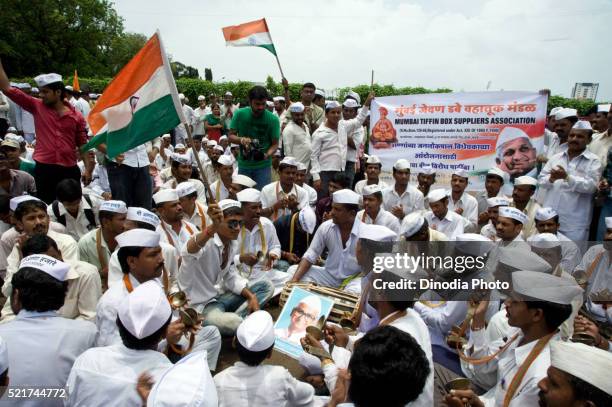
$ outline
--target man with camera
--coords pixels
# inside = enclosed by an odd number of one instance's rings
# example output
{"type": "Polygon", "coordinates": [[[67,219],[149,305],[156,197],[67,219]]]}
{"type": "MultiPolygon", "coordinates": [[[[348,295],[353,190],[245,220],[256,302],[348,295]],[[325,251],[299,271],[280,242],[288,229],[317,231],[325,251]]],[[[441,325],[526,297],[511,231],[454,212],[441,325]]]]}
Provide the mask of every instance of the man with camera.
{"type": "Polygon", "coordinates": [[[248,92],[249,106],[238,110],[234,114],[230,127],[229,141],[240,145],[240,150],[238,158],[238,168],[239,174],[245,175],[253,179],[259,189],[271,182],[271,157],[278,147],[280,132],[279,119],[272,113],[266,110],[266,102],[269,97],[267,90],[261,86],[255,86],[248,92]]]}

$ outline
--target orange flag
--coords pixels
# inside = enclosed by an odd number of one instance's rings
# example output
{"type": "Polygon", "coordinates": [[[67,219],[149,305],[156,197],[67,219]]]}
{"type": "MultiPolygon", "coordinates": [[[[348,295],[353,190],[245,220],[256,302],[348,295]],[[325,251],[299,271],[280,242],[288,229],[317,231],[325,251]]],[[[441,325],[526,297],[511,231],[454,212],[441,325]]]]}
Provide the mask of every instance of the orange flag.
{"type": "Polygon", "coordinates": [[[76,91],[80,92],[80,89],[78,77],[77,71],[76,68],[74,72],[73,83],[73,90],[76,91]]]}

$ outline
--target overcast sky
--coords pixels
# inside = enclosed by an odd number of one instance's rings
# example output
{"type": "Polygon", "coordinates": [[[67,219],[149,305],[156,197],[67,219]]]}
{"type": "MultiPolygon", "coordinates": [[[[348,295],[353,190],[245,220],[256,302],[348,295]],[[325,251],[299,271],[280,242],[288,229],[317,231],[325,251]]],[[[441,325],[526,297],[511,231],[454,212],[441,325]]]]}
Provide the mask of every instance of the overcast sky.
{"type": "Polygon", "coordinates": [[[609,44],[612,19],[612,0],[465,0],[310,0],[306,1],[238,0],[115,0],[116,10],[125,20],[126,30],[150,35],[159,28],[166,47],[173,59],[198,68],[203,78],[205,66],[212,68],[214,80],[245,80],[263,82],[269,73],[279,82],[280,75],[273,55],[264,49],[253,47],[226,47],[220,28],[266,17],[286,77],[292,82],[310,81],[327,90],[340,87],[369,83],[372,68],[377,83],[401,86],[447,87],[457,91],[477,91],[486,89],[490,80],[490,90],[536,90],[547,87],[555,94],[569,96],[575,82],[599,82],[598,100],[612,100],[612,48],[609,44]]]}

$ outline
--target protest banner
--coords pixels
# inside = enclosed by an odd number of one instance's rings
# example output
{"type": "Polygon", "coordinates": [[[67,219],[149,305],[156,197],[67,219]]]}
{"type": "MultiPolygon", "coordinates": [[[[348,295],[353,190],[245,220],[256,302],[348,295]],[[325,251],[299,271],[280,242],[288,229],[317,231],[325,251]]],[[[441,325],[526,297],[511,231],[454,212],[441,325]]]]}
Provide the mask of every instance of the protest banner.
{"type": "Polygon", "coordinates": [[[423,165],[430,164],[437,172],[437,183],[447,185],[453,169],[462,168],[470,173],[469,191],[483,189],[486,171],[496,166],[509,174],[511,180],[522,175],[537,176],[537,155],[543,153],[547,97],[535,92],[501,92],[448,93],[395,96],[377,98],[372,102],[369,154],[377,155],[383,163],[383,171],[389,172],[397,159],[404,158],[411,162],[411,174],[416,175],[423,165]]]}

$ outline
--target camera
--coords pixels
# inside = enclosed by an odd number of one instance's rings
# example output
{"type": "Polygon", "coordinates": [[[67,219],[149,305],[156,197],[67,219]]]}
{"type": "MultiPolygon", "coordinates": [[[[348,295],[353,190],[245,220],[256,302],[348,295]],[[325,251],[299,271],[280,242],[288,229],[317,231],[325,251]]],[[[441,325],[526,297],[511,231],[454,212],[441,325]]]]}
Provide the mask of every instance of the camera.
{"type": "Polygon", "coordinates": [[[261,149],[259,139],[252,139],[249,147],[247,148],[241,145],[240,150],[241,148],[241,154],[243,159],[251,161],[260,161],[264,160],[265,154],[263,150],[261,149]]]}

